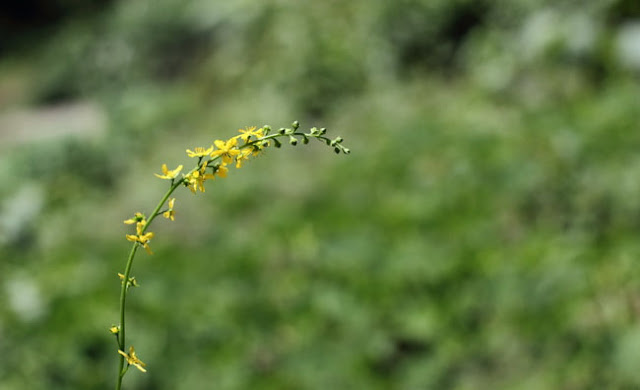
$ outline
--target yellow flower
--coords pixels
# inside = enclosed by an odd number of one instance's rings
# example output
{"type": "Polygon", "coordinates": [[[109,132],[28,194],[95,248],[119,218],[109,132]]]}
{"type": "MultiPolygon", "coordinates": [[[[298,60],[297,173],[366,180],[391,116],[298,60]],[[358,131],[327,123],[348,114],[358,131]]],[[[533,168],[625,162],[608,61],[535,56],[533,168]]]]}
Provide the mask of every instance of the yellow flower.
{"type": "Polygon", "coordinates": [[[214,142],[218,150],[212,152],[211,155],[212,159],[214,157],[221,156],[224,163],[228,164],[232,162],[235,156],[239,155],[241,152],[236,148],[237,142],[237,138],[234,137],[227,141],[217,140],[214,142]]]}
{"type": "Polygon", "coordinates": [[[138,369],[143,372],[147,372],[145,368],[143,368],[147,365],[144,363],[137,357],[133,346],[130,346],[128,354],[122,351],[123,350],[118,350],[118,353],[123,356],[126,360],[128,365],[133,365],[138,369]]]}
{"type": "Polygon", "coordinates": [[[142,232],[147,222],[146,220],[142,220],[136,224],[136,232],[138,236],[142,235],[142,232]]]}
{"type": "Polygon", "coordinates": [[[153,174],[159,178],[164,179],[174,179],[182,169],[184,165],[179,165],[176,169],[172,170],[169,170],[165,164],[162,165],[162,170],[163,174],[161,175],[157,174],[153,174]]]}
{"type": "Polygon", "coordinates": [[[198,189],[202,192],[205,192],[204,181],[208,179],[212,179],[215,177],[211,174],[206,174],[202,172],[207,167],[205,166],[200,170],[196,170],[190,173],[185,176],[186,182],[186,186],[190,189],[192,193],[196,193],[198,189]]]}
{"type": "Polygon", "coordinates": [[[175,201],[175,198],[171,198],[168,203],[168,210],[163,213],[163,215],[164,217],[173,221],[174,221],[174,216],[175,214],[173,209],[175,201]]]}
{"type": "Polygon", "coordinates": [[[226,166],[226,164],[217,164],[213,167],[214,173],[212,176],[217,176],[222,178],[226,178],[227,177],[228,169],[226,166]]]}
{"type": "Polygon", "coordinates": [[[112,334],[116,335],[118,334],[120,330],[119,326],[113,325],[109,328],[109,330],[112,334]]]}
{"type": "Polygon", "coordinates": [[[189,157],[202,157],[208,155],[212,153],[214,148],[212,144],[206,151],[203,147],[196,147],[194,152],[188,149],[186,151],[189,157]]]}
{"type": "Polygon", "coordinates": [[[195,194],[197,190],[199,171],[194,171],[184,176],[185,182],[185,184],[190,191],[195,194]]]}
{"type": "Polygon", "coordinates": [[[137,236],[141,236],[144,228],[145,227],[147,222],[144,215],[142,213],[136,212],[134,216],[135,217],[124,221],[125,224],[131,224],[136,223],[136,234],[137,236]]]}
{"type": "Polygon", "coordinates": [[[139,212],[136,212],[133,218],[128,219],[123,222],[126,224],[131,224],[146,220],[143,214],[139,212]]]}
{"type": "Polygon", "coordinates": [[[149,254],[153,254],[150,247],[149,246],[149,241],[154,237],[154,233],[150,232],[149,233],[141,234],[141,230],[140,232],[139,230],[137,235],[126,235],[126,239],[129,241],[133,242],[137,242],[141,244],[149,254]]]}
{"type": "Polygon", "coordinates": [[[257,137],[255,138],[260,138],[264,137],[263,128],[259,128],[257,131],[255,126],[251,127],[250,127],[245,130],[243,129],[239,129],[239,132],[243,134],[236,136],[242,139],[246,144],[252,136],[257,137]]]}
{"type": "Polygon", "coordinates": [[[236,168],[241,168],[242,166],[243,161],[247,161],[250,154],[254,153],[251,149],[247,148],[246,148],[241,151],[241,153],[236,158],[236,168]]]}

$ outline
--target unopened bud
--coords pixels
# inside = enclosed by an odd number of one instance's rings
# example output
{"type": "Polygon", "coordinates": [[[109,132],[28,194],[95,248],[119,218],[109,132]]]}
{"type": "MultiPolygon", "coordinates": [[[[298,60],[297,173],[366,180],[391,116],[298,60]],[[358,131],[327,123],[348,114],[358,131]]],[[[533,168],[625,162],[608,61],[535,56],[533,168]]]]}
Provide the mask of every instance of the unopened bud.
{"type": "Polygon", "coordinates": [[[289,140],[290,144],[294,146],[297,145],[298,140],[295,137],[291,136],[289,140]]]}
{"type": "Polygon", "coordinates": [[[292,125],[293,129],[296,130],[299,128],[299,123],[297,120],[293,122],[292,125]]]}

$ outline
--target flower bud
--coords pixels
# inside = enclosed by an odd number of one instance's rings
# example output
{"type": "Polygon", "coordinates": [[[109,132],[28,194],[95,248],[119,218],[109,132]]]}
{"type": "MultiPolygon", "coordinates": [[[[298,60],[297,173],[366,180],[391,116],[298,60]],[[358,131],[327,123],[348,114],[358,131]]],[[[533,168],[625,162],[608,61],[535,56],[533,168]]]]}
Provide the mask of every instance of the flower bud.
{"type": "Polygon", "coordinates": [[[278,131],[278,132],[280,135],[284,135],[286,133],[287,129],[285,128],[280,128],[278,131]]]}
{"type": "Polygon", "coordinates": [[[325,128],[321,128],[319,131],[319,135],[324,135],[326,133],[327,129],[325,128]]]}
{"type": "Polygon", "coordinates": [[[280,148],[281,146],[281,142],[275,138],[273,139],[274,145],[276,148],[280,148]]]}
{"type": "Polygon", "coordinates": [[[296,130],[299,128],[299,123],[297,120],[293,122],[292,125],[293,129],[296,130]]]}
{"type": "Polygon", "coordinates": [[[346,154],[350,154],[350,149],[346,148],[343,148],[343,153],[346,154]]]}
{"type": "Polygon", "coordinates": [[[295,137],[291,136],[290,135],[289,140],[290,144],[294,146],[297,145],[298,140],[295,137]]]}

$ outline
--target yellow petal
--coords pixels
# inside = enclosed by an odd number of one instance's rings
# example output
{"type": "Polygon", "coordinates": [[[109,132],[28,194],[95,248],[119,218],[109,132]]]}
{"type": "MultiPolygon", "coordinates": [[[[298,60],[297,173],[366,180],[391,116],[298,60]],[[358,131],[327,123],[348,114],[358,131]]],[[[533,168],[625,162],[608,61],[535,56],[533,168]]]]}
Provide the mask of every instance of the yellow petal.
{"type": "Polygon", "coordinates": [[[144,363],[140,362],[135,362],[131,364],[133,365],[139,370],[144,373],[145,373],[148,371],[144,368],[143,367],[144,363]]]}

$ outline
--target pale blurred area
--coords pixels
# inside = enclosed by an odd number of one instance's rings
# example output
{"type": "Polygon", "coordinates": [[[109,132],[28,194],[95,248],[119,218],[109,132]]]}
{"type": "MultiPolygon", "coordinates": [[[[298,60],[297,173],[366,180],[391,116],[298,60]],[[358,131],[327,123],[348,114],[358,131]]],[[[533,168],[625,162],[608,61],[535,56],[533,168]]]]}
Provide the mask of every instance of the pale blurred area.
{"type": "Polygon", "coordinates": [[[32,0],[2,5],[0,20],[0,389],[105,389],[114,385],[117,353],[109,327],[118,320],[119,279],[130,244],[124,238],[130,227],[121,223],[137,211],[150,212],[168,184],[154,177],[162,165],[193,164],[184,151],[234,136],[240,128],[268,124],[277,129],[298,120],[302,128],[327,127],[330,137],[342,136],[353,153],[339,156],[319,142],[272,150],[208,184],[206,193],[194,196],[185,188],[176,192],[176,222],[156,221],[152,257],[140,252],[133,269],[140,286],[129,297],[127,338],[150,371],[127,373],[126,389],[632,389],[640,386],[640,207],[640,3],[636,0],[576,1],[364,0],[322,2],[170,0],[32,0]]]}
{"type": "Polygon", "coordinates": [[[42,140],[54,141],[58,139],[67,137],[82,138],[93,138],[104,135],[106,128],[106,115],[98,104],[86,101],[82,101],[29,109],[17,109],[9,110],[0,117],[0,141],[4,148],[42,140]]]}

